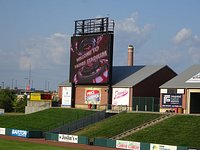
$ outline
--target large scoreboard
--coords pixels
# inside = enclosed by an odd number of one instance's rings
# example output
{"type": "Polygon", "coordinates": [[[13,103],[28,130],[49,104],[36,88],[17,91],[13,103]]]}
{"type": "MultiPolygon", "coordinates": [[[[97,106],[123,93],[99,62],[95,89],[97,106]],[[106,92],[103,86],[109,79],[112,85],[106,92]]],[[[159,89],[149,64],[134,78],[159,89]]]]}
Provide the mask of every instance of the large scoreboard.
{"type": "Polygon", "coordinates": [[[98,34],[98,35],[76,36],[72,36],[71,38],[70,61],[70,82],[77,84],[106,84],[110,82],[111,74],[112,61],[113,45],[113,34],[98,34]]]}
{"type": "Polygon", "coordinates": [[[112,79],[112,70],[113,52],[113,48],[114,26],[114,21],[109,19],[107,16],[103,18],[97,18],[81,20],[75,20],[75,32],[71,38],[70,53],[70,70],[69,79],[71,83],[78,84],[88,84],[101,85],[99,84],[107,85],[111,83],[112,79]]]}

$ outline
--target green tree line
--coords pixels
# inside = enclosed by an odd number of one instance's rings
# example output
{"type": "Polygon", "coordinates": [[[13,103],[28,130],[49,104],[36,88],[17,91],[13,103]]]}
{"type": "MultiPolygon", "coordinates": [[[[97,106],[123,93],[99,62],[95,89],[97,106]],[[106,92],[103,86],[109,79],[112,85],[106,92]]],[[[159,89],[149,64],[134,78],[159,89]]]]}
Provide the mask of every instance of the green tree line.
{"type": "Polygon", "coordinates": [[[18,95],[16,90],[4,89],[0,89],[0,108],[5,110],[5,112],[25,112],[25,107],[27,103],[27,96],[25,95],[22,96],[24,97],[18,98],[17,95],[18,95]]]}

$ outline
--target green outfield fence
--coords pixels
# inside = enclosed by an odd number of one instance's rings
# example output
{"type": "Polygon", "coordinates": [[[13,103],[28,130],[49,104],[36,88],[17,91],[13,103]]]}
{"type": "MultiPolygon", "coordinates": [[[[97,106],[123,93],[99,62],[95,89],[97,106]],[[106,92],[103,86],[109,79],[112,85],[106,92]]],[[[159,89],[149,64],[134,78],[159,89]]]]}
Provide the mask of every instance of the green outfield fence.
{"type": "MultiPolygon", "coordinates": [[[[126,141],[120,140],[116,140],[104,138],[95,138],[89,139],[88,137],[84,136],[70,135],[64,134],[65,138],[69,137],[72,139],[74,138],[75,140],[71,140],[73,144],[74,142],[75,141],[77,142],[74,143],[82,144],[97,146],[113,148],[128,149],[130,149],[127,147],[138,147],[137,150],[150,150],[152,149],[152,145],[155,145],[164,149],[175,150],[173,149],[180,150],[200,150],[200,148],[191,148],[180,146],[176,146],[157,144],[153,144],[140,142],[126,141]],[[122,147],[124,148],[120,148],[120,146],[122,147]],[[172,149],[170,148],[171,146],[172,148],[172,149]]],[[[43,133],[42,131],[31,131],[15,129],[5,128],[1,128],[0,126],[0,134],[3,135],[13,136],[17,136],[25,138],[45,138],[45,140],[60,141],[59,138],[59,134],[48,132],[43,133]]],[[[63,141],[61,142],[65,142],[67,141],[63,141]]]]}

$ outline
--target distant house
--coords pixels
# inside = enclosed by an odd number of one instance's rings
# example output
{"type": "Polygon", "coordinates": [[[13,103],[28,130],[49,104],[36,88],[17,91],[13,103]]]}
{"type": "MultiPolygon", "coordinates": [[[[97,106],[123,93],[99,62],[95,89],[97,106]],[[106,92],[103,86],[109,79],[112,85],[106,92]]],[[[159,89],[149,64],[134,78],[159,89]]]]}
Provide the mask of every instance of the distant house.
{"type": "Polygon", "coordinates": [[[190,67],[180,74],[167,82],[164,84],[160,86],[161,95],[160,98],[160,111],[163,112],[173,110],[178,112],[179,113],[183,113],[187,114],[194,113],[200,113],[200,64],[198,64],[190,67]]]}

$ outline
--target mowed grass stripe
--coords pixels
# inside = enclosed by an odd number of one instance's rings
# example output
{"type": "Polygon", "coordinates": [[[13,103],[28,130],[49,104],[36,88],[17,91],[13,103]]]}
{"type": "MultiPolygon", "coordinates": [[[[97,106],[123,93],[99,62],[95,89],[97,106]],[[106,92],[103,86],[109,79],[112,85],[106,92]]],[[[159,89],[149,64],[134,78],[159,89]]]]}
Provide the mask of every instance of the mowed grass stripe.
{"type": "Polygon", "coordinates": [[[8,128],[12,128],[28,130],[32,130],[47,131],[50,129],[61,126],[61,125],[69,123],[81,118],[85,117],[88,115],[95,113],[94,111],[84,110],[78,109],[58,108],[51,108],[46,110],[30,114],[24,115],[8,115],[0,116],[0,127],[8,128]]]}
{"type": "Polygon", "coordinates": [[[112,117],[97,123],[91,125],[79,131],[74,133],[74,134],[86,136],[91,138],[100,137],[105,138],[109,138],[121,133],[125,131],[138,126],[144,123],[154,119],[158,117],[160,117],[161,114],[143,113],[121,113],[112,117]]]}
{"type": "Polygon", "coordinates": [[[169,145],[184,146],[199,147],[200,149],[200,116],[182,115],[177,115],[165,120],[155,125],[142,130],[135,133],[134,134],[127,137],[123,138],[125,140],[136,141],[140,141],[150,143],[156,143],[169,145]]]}

